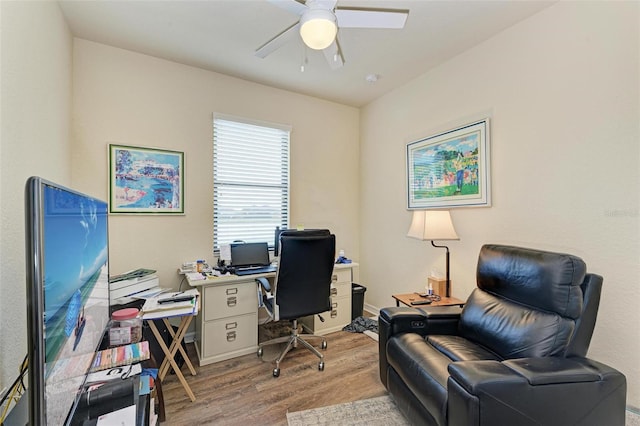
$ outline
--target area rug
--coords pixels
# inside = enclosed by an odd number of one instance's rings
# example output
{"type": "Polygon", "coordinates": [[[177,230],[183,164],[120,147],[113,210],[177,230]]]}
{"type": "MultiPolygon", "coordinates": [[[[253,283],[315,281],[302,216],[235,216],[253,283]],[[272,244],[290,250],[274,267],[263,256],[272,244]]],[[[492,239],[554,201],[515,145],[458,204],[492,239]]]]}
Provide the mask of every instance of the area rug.
{"type": "Polygon", "coordinates": [[[410,426],[410,424],[399,411],[393,400],[390,396],[384,396],[364,400],[340,404],[297,412],[287,412],[288,426],[333,426],[337,425],[344,426],[369,425],[378,426],[410,426]]]}

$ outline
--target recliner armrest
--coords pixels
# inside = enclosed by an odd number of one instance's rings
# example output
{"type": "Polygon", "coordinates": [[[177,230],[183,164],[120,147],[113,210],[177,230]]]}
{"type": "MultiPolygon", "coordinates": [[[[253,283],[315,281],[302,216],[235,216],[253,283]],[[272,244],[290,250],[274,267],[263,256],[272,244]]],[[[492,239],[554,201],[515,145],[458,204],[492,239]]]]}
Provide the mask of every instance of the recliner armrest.
{"type": "Polygon", "coordinates": [[[426,315],[420,310],[407,307],[390,307],[381,309],[379,315],[379,327],[383,326],[388,330],[387,336],[409,331],[414,332],[421,332],[426,326],[426,315]]]}
{"type": "Polygon", "coordinates": [[[502,361],[465,361],[451,363],[448,368],[450,375],[447,386],[449,395],[448,402],[449,424],[454,425],[527,424],[561,425],[572,424],[590,424],[625,425],[626,379],[620,372],[608,366],[586,358],[563,358],[545,357],[541,358],[525,358],[502,361]]]}
{"type": "Polygon", "coordinates": [[[603,379],[598,369],[594,368],[584,362],[585,358],[565,358],[545,357],[543,358],[528,358],[507,360],[502,363],[526,379],[532,386],[551,384],[573,382],[591,382],[603,379]]]}
{"type": "Polygon", "coordinates": [[[388,336],[406,332],[414,332],[422,335],[433,334],[456,334],[458,323],[462,309],[458,306],[434,306],[419,309],[406,307],[395,307],[385,308],[380,311],[379,320],[381,326],[383,321],[389,328],[388,332],[388,336]]]}
{"type": "Polygon", "coordinates": [[[378,322],[379,338],[379,357],[380,377],[383,384],[387,387],[387,371],[388,365],[386,349],[388,339],[394,335],[405,333],[416,333],[423,336],[430,334],[455,334],[460,316],[461,308],[454,306],[443,306],[439,307],[435,306],[424,309],[418,309],[407,307],[394,307],[384,308],[380,310],[378,322]]]}

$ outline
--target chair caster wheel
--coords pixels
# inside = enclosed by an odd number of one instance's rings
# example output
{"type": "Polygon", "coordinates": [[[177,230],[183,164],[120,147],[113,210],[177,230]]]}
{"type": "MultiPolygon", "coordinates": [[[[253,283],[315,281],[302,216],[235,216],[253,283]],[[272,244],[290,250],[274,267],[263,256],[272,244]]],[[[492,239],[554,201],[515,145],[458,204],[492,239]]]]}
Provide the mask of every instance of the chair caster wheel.
{"type": "Polygon", "coordinates": [[[279,377],[280,373],[280,369],[278,368],[274,368],[273,373],[273,377],[279,377]]]}
{"type": "Polygon", "coordinates": [[[326,340],[323,340],[321,344],[321,348],[322,350],[326,350],[327,348],[327,344],[326,340]]]}
{"type": "Polygon", "coordinates": [[[319,361],[318,367],[319,371],[324,371],[324,367],[325,365],[323,361],[321,361],[320,363],[319,361]]]}
{"type": "Polygon", "coordinates": [[[261,346],[259,349],[258,347],[257,355],[258,357],[262,357],[263,355],[263,349],[261,346]]]}

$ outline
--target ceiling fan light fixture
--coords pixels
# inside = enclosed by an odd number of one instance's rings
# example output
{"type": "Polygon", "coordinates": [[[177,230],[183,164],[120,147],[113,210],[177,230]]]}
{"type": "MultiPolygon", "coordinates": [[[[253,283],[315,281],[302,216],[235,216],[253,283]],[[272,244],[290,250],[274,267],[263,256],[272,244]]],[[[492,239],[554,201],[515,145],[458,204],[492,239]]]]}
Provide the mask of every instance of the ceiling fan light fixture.
{"type": "Polygon", "coordinates": [[[328,47],[335,39],[337,32],[337,25],[335,16],[330,10],[320,9],[310,9],[302,15],[300,22],[300,34],[305,44],[309,47],[316,50],[322,50],[328,47]]]}

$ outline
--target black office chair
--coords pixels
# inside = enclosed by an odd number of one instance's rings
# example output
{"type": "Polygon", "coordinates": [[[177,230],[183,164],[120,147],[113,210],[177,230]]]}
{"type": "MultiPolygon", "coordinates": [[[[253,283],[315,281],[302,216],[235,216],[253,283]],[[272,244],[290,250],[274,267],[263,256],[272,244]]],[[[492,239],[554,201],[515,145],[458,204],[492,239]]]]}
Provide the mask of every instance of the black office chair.
{"type": "Polygon", "coordinates": [[[257,278],[260,306],[266,308],[272,321],[292,320],[292,330],[291,335],[278,338],[259,344],[258,356],[263,357],[263,346],[288,342],[276,360],[273,376],[278,377],[280,373],[280,363],[289,351],[301,344],[320,358],[318,369],[324,371],[324,355],[310,344],[306,339],[315,338],[322,339],[321,348],[326,349],[327,345],[325,337],[308,334],[299,334],[297,320],[302,317],[318,314],[331,310],[330,288],[335,256],[335,236],[327,230],[311,230],[307,231],[283,231],[280,237],[280,257],[273,289],[267,278],[257,278]]]}

